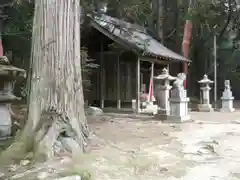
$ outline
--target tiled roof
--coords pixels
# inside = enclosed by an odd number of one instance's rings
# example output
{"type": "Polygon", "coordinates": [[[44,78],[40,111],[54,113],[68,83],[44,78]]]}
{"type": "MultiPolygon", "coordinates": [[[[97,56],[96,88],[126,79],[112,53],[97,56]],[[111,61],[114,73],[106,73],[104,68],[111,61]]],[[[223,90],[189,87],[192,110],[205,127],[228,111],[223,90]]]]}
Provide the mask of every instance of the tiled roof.
{"type": "Polygon", "coordinates": [[[148,34],[144,28],[140,26],[133,24],[127,22],[122,20],[105,15],[101,15],[92,17],[92,21],[97,29],[100,30],[100,29],[105,31],[112,36],[111,39],[116,40],[116,39],[120,41],[125,45],[137,51],[143,55],[141,56],[156,58],[162,58],[166,60],[170,60],[185,61],[190,62],[190,60],[174,52],[163,45],[158,41],[148,34]]]}

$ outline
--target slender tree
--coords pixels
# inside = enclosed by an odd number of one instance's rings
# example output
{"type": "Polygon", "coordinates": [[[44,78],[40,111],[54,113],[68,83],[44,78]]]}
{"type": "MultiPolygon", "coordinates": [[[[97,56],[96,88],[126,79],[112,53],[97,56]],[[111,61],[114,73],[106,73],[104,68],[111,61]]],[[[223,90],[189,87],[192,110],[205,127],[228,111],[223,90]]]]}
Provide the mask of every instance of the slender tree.
{"type": "Polygon", "coordinates": [[[164,30],[163,26],[164,22],[164,15],[165,5],[164,0],[152,0],[152,8],[153,12],[151,13],[153,13],[152,17],[153,23],[153,28],[155,32],[157,37],[160,39],[162,44],[164,43],[164,30]]]}
{"type": "Polygon", "coordinates": [[[38,155],[43,155],[48,159],[66,150],[71,154],[83,152],[87,142],[88,130],[87,124],[84,112],[84,103],[82,86],[80,50],[80,0],[39,0],[35,2],[35,12],[34,17],[32,38],[31,77],[31,88],[29,100],[28,120],[21,136],[7,151],[12,153],[20,150],[25,152],[32,150],[38,155]]]}

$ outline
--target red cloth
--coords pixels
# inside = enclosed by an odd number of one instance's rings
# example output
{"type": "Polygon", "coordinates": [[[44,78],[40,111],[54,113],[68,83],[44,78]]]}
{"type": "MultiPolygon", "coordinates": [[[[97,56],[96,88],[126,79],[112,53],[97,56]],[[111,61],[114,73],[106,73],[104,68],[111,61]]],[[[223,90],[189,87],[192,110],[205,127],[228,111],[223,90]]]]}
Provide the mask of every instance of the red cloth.
{"type": "Polygon", "coordinates": [[[4,52],[3,51],[3,47],[1,37],[0,38],[0,56],[3,56],[4,52]]]}
{"type": "Polygon", "coordinates": [[[152,101],[153,92],[152,85],[152,79],[150,79],[149,88],[149,100],[152,101]]]}

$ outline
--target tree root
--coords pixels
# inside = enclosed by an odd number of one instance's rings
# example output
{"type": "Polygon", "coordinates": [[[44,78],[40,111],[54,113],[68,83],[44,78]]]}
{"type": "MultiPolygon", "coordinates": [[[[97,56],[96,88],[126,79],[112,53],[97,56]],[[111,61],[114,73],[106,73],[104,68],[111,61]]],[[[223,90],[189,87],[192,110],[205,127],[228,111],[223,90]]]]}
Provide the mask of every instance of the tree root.
{"type": "Polygon", "coordinates": [[[29,152],[33,152],[34,156],[33,158],[37,161],[44,161],[50,159],[54,157],[65,156],[67,155],[71,157],[75,155],[85,151],[87,147],[86,145],[89,137],[88,127],[84,127],[82,124],[82,134],[78,134],[72,126],[69,117],[64,113],[59,113],[52,108],[43,112],[36,128],[29,130],[28,132],[24,131],[20,137],[15,137],[17,138],[14,142],[6,151],[2,153],[2,157],[8,161],[8,159],[12,159],[14,161],[18,161],[24,158],[29,152]]]}
{"type": "Polygon", "coordinates": [[[89,133],[87,128],[82,126],[82,134],[79,135],[71,125],[71,121],[68,116],[64,113],[60,113],[52,108],[43,113],[39,122],[39,124],[36,130],[35,146],[34,147],[36,153],[44,156],[48,159],[55,156],[60,156],[64,154],[73,155],[81,152],[85,150],[85,146],[86,146],[89,133]]]}

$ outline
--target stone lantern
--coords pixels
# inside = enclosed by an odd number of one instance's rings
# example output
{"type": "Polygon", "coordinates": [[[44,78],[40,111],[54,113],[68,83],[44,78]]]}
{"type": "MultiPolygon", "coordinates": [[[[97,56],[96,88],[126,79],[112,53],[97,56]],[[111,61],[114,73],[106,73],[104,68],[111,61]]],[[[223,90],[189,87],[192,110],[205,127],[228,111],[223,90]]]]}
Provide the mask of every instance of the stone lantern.
{"type": "Polygon", "coordinates": [[[210,103],[210,91],[211,89],[210,84],[211,84],[214,82],[210,80],[206,74],[205,74],[202,80],[198,81],[198,82],[200,85],[200,104],[198,106],[198,110],[201,112],[209,112],[213,111],[212,105],[210,103]]]}
{"type": "Polygon", "coordinates": [[[155,84],[155,97],[158,107],[158,112],[157,116],[161,115],[165,116],[169,115],[170,109],[170,105],[169,101],[170,91],[172,87],[170,84],[170,82],[176,80],[176,77],[171,76],[166,68],[164,68],[161,73],[161,74],[155,77],[154,76],[155,84]]]}
{"type": "Polygon", "coordinates": [[[16,97],[13,93],[14,83],[15,85],[16,80],[22,79],[26,78],[26,74],[25,70],[15,67],[11,65],[10,64],[7,58],[8,57],[3,56],[1,57],[0,58],[0,114],[1,118],[0,123],[0,138],[4,138],[9,136],[11,135],[11,131],[12,123],[10,110],[11,106],[11,103],[16,100],[20,100],[21,98],[16,97]]]}

